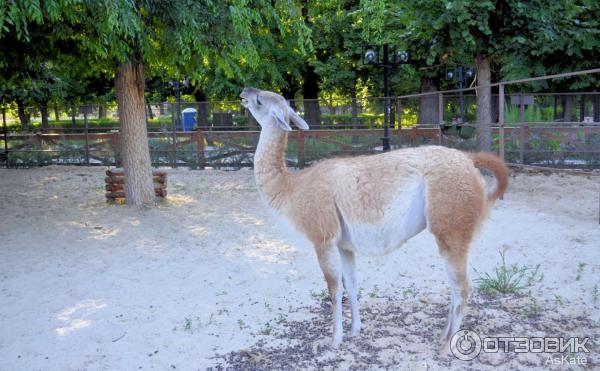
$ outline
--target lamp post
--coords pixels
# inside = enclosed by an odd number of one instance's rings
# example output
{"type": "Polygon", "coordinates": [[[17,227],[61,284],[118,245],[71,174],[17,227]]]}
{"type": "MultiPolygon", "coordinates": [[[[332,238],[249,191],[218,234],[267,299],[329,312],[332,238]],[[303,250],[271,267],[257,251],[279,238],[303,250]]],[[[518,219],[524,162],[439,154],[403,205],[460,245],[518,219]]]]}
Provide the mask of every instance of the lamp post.
{"type": "Polygon", "coordinates": [[[181,127],[181,86],[183,83],[183,86],[187,87],[189,83],[188,79],[186,77],[181,84],[180,80],[175,80],[169,81],[169,86],[173,87],[175,91],[175,95],[176,103],[175,109],[173,113],[173,115],[177,114],[177,118],[175,122],[177,126],[177,127],[181,127]]]}
{"type": "Polygon", "coordinates": [[[463,90],[466,86],[466,84],[470,79],[474,77],[474,72],[472,67],[459,65],[455,68],[450,68],[446,70],[446,79],[450,81],[455,82],[457,86],[460,90],[460,110],[461,124],[465,122],[465,106],[463,90]]]}
{"type": "Polygon", "coordinates": [[[384,44],[380,51],[380,47],[366,46],[363,54],[365,64],[377,66],[383,68],[384,86],[384,135],[382,139],[382,143],[383,151],[390,151],[390,146],[389,126],[390,116],[389,91],[389,73],[392,68],[401,64],[408,64],[410,59],[410,54],[404,50],[397,50],[388,44],[384,44]],[[383,58],[379,58],[380,54],[383,58]]]}
{"type": "MultiPolygon", "coordinates": [[[[176,132],[178,127],[180,128],[182,127],[181,108],[181,89],[180,79],[173,81],[169,81],[169,85],[175,89],[176,106],[174,111],[172,109],[172,151],[171,155],[172,167],[177,168],[177,137],[176,132]]],[[[183,79],[183,85],[187,87],[188,85],[188,79],[183,79]]]]}

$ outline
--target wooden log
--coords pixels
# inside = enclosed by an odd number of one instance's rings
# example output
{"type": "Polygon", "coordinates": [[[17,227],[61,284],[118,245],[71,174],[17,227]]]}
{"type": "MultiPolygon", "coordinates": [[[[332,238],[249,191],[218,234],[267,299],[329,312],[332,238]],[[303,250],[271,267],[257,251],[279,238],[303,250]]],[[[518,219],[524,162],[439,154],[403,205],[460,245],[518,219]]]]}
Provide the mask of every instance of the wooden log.
{"type": "MultiPolygon", "coordinates": [[[[105,193],[105,195],[107,199],[125,198],[125,192],[123,191],[110,191],[105,193]]],[[[167,195],[167,191],[166,189],[164,190],[155,190],[155,196],[160,197],[166,197],[167,195]]]]}
{"type": "MultiPolygon", "coordinates": [[[[125,177],[124,175],[120,175],[110,174],[112,175],[107,175],[107,177],[117,179],[124,179],[125,177]]],[[[166,180],[166,175],[153,175],[153,179],[166,180]]]]}
{"type": "MultiPolygon", "coordinates": [[[[108,176],[104,178],[106,184],[125,184],[125,177],[113,176],[108,176]]],[[[166,185],[167,183],[166,179],[162,178],[153,178],[153,182],[155,183],[162,184],[166,185]]]]}
{"type": "Polygon", "coordinates": [[[124,204],[126,203],[126,199],[123,197],[119,198],[107,198],[107,203],[114,204],[124,204]]]}
{"type": "MultiPolygon", "coordinates": [[[[106,171],[106,175],[109,176],[113,175],[120,176],[124,176],[124,170],[122,169],[107,169],[106,171]]],[[[152,172],[153,176],[163,176],[163,177],[167,175],[166,171],[154,170],[152,172]]]]}
{"type": "MultiPolygon", "coordinates": [[[[105,190],[108,191],[123,191],[124,189],[124,185],[122,184],[106,184],[105,186],[105,190]]],[[[166,190],[166,186],[154,184],[154,189],[155,191],[159,191],[166,190]]]]}

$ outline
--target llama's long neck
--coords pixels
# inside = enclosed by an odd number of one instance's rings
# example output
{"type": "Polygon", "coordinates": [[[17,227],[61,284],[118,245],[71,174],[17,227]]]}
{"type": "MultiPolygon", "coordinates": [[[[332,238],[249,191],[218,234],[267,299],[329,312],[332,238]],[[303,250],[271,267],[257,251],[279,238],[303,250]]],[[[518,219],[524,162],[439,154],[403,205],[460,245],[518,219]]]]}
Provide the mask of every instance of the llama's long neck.
{"type": "Polygon", "coordinates": [[[285,153],[287,142],[287,133],[281,130],[264,128],[261,132],[254,159],[254,170],[256,182],[260,192],[262,193],[265,199],[272,207],[277,208],[281,203],[283,195],[282,190],[286,188],[291,172],[286,168],[285,153]]]}

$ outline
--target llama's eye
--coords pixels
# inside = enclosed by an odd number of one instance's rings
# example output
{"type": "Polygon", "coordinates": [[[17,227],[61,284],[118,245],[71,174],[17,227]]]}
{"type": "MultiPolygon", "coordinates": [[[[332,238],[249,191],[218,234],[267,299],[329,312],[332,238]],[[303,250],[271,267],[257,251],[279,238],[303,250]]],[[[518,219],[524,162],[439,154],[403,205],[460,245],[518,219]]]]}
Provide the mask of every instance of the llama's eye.
{"type": "Polygon", "coordinates": [[[256,99],[257,105],[260,106],[262,105],[262,102],[260,100],[258,95],[257,94],[256,99]]]}

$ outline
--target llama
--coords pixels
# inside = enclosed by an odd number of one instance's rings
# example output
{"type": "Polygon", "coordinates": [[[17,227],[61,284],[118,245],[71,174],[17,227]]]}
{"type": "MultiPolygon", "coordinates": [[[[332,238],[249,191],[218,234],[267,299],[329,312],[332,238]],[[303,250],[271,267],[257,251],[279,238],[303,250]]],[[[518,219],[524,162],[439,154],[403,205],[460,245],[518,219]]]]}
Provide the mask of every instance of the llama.
{"type": "Polygon", "coordinates": [[[272,209],[312,243],[328,287],[333,313],[333,348],[337,348],[343,340],[342,315],[342,300],[343,288],[347,293],[351,308],[351,336],[359,335],[361,324],[357,295],[358,287],[355,269],[355,257],[357,253],[376,255],[389,253],[426,228],[435,236],[440,254],[444,260],[451,288],[451,302],[446,325],[441,337],[445,345],[459,329],[467,304],[470,287],[467,275],[467,260],[470,243],[486,215],[491,204],[503,194],[508,184],[508,170],[504,162],[496,156],[488,153],[467,153],[440,146],[427,146],[398,150],[372,155],[324,160],[298,172],[292,172],[286,168],[285,152],[290,121],[303,130],[309,129],[307,123],[291,109],[285,99],[276,93],[246,87],[241,94],[242,102],[260,124],[261,132],[254,159],[255,180],[261,196],[272,209]],[[492,171],[496,179],[495,187],[486,192],[485,182],[476,167],[484,167],[492,171]]]}

